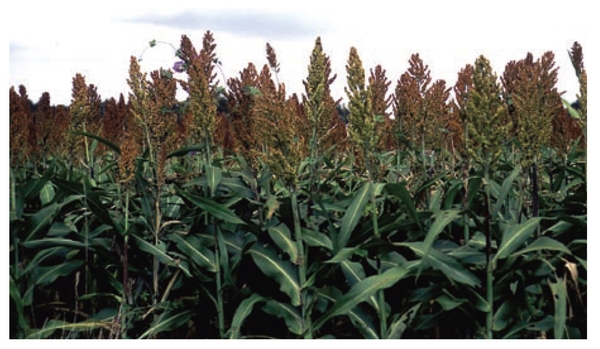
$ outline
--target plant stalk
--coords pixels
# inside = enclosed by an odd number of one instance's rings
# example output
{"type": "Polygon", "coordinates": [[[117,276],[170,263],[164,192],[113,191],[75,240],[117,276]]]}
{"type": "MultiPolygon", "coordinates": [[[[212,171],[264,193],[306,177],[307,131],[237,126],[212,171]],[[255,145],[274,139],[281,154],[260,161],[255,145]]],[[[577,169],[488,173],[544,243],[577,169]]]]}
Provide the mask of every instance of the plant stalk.
{"type": "Polygon", "coordinates": [[[490,193],[489,164],[485,163],[484,168],[485,206],[485,221],[486,251],[486,299],[490,309],[486,315],[486,337],[489,339],[493,339],[493,320],[494,310],[493,303],[494,299],[493,282],[493,266],[491,260],[492,249],[491,246],[492,241],[491,230],[490,193]]]}
{"type": "Polygon", "coordinates": [[[308,312],[307,295],[305,290],[306,276],[306,264],[304,246],[302,239],[302,230],[300,222],[299,211],[297,197],[297,193],[293,185],[290,189],[291,202],[292,206],[296,245],[298,252],[298,259],[296,262],[299,274],[299,281],[301,289],[301,300],[302,330],[305,339],[312,339],[312,331],[310,330],[311,324],[310,318],[308,312]]]}

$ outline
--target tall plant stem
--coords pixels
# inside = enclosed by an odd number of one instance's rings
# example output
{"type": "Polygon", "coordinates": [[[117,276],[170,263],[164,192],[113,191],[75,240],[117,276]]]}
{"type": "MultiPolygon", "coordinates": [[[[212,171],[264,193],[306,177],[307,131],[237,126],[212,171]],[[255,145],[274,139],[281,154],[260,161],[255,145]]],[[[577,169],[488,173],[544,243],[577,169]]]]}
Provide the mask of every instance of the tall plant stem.
{"type": "Polygon", "coordinates": [[[12,167],[10,167],[10,215],[11,219],[16,216],[16,180],[14,171],[12,167]]]}
{"type": "Polygon", "coordinates": [[[292,206],[296,245],[298,252],[298,259],[296,262],[298,269],[299,277],[299,281],[301,289],[301,300],[302,328],[305,339],[312,339],[311,322],[308,312],[308,301],[305,288],[306,278],[306,267],[307,263],[305,254],[304,245],[302,239],[302,228],[300,222],[299,210],[296,189],[292,186],[290,189],[291,202],[292,206]]]}
{"type": "Polygon", "coordinates": [[[216,264],[215,262],[216,270],[216,286],[217,306],[217,310],[218,326],[220,338],[225,338],[225,329],[224,310],[223,291],[221,267],[221,250],[220,241],[222,240],[219,235],[222,233],[218,229],[217,225],[214,221],[214,218],[212,218],[213,224],[213,234],[215,242],[215,254],[216,264]]]}
{"type": "Polygon", "coordinates": [[[491,230],[490,193],[489,164],[485,163],[484,166],[484,178],[485,200],[485,221],[486,251],[486,299],[489,306],[488,312],[486,315],[486,337],[489,339],[493,339],[493,318],[494,310],[493,303],[494,299],[493,280],[493,272],[494,268],[491,259],[491,245],[492,241],[491,230]]]}
{"type": "MultiPolygon", "coordinates": [[[[155,246],[158,246],[160,237],[161,217],[160,204],[161,188],[162,184],[157,182],[157,186],[155,202],[155,219],[154,238],[154,242],[155,246]]],[[[153,290],[154,294],[153,301],[153,308],[155,309],[158,301],[159,293],[158,278],[159,266],[159,262],[156,256],[153,256],[153,290]]],[[[155,311],[154,315],[155,321],[158,316],[155,311]]],[[[161,170],[157,168],[157,172],[161,170]]]]}
{"type": "MultiPolygon", "coordinates": [[[[387,315],[385,312],[385,297],[384,290],[377,291],[377,299],[379,312],[378,316],[380,321],[380,338],[385,338],[387,331],[387,315]]],[[[374,191],[371,197],[371,213],[374,236],[378,238],[380,237],[379,227],[378,222],[377,207],[376,207],[374,191]]],[[[383,271],[381,264],[381,260],[378,253],[377,262],[377,274],[381,275],[383,271]]],[[[374,183],[370,182],[370,187],[373,188],[374,183]]]]}
{"type": "MultiPolygon", "coordinates": [[[[532,193],[532,213],[533,217],[539,217],[539,195],[538,178],[538,174],[537,159],[534,159],[531,169],[532,193]]],[[[538,224],[537,231],[537,237],[541,234],[540,230],[540,226],[538,224]]]]}
{"type": "MultiPolygon", "coordinates": [[[[125,309],[128,302],[130,293],[128,281],[128,237],[129,222],[128,218],[129,212],[129,192],[127,189],[127,185],[123,188],[119,187],[119,191],[125,190],[125,198],[124,221],[123,253],[122,262],[122,289],[123,287],[121,306],[119,310],[121,313],[125,309]]],[[[122,336],[122,332],[125,327],[127,321],[125,317],[120,313],[119,316],[121,319],[121,325],[120,329],[121,333],[118,337],[122,336]]],[[[123,195],[121,192],[119,196],[123,195]]]]}
{"type": "Polygon", "coordinates": [[[464,244],[467,244],[470,239],[469,221],[468,219],[467,208],[469,191],[469,187],[468,183],[469,179],[469,163],[466,158],[464,163],[462,172],[463,176],[464,195],[462,199],[462,204],[463,212],[462,216],[463,230],[463,236],[464,244]]]}
{"type": "MultiPolygon", "coordinates": [[[[220,338],[225,338],[225,327],[223,289],[223,278],[221,264],[221,259],[224,257],[228,257],[221,254],[225,247],[220,245],[223,240],[222,234],[215,220],[215,218],[206,214],[205,217],[205,224],[212,224],[213,230],[213,237],[215,245],[215,257],[216,261],[215,265],[216,269],[215,281],[217,304],[216,304],[218,327],[220,338]]],[[[212,140],[208,132],[204,131],[203,145],[205,158],[204,169],[208,166],[212,166],[212,140]]],[[[204,198],[209,198],[213,195],[210,190],[204,190],[204,198]]]]}

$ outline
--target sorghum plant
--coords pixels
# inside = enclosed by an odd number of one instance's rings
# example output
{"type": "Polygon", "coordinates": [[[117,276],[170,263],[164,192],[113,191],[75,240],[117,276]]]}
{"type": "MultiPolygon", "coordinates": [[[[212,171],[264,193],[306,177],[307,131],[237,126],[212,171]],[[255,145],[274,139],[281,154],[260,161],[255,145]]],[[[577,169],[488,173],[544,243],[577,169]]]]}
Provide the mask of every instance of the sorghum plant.
{"type": "Polygon", "coordinates": [[[15,91],[14,87],[10,87],[10,162],[16,166],[25,162],[32,150],[31,149],[30,135],[34,129],[33,116],[30,109],[29,100],[25,86],[21,85],[19,88],[19,94],[15,91]]]}
{"type": "Polygon", "coordinates": [[[526,58],[517,62],[513,61],[509,62],[501,79],[504,86],[504,91],[510,105],[509,111],[512,119],[512,123],[516,130],[516,136],[521,152],[521,162],[525,170],[530,173],[532,186],[533,208],[532,216],[537,217],[539,209],[538,186],[538,166],[540,162],[541,150],[546,148],[549,144],[552,131],[553,120],[563,109],[561,97],[556,87],[557,77],[557,70],[554,66],[554,56],[552,52],[546,52],[541,58],[534,62],[532,53],[528,53],[526,58]]]}
{"type": "Polygon", "coordinates": [[[373,113],[371,93],[373,92],[367,87],[365,80],[365,73],[362,62],[355,47],[351,47],[349,57],[346,65],[347,79],[347,86],[345,89],[349,102],[348,106],[349,112],[348,119],[349,121],[348,128],[349,139],[356,149],[362,162],[359,167],[362,171],[366,170],[367,177],[370,179],[376,177],[376,172],[374,152],[379,141],[379,136],[377,132],[377,121],[376,117],[373,113]]]}

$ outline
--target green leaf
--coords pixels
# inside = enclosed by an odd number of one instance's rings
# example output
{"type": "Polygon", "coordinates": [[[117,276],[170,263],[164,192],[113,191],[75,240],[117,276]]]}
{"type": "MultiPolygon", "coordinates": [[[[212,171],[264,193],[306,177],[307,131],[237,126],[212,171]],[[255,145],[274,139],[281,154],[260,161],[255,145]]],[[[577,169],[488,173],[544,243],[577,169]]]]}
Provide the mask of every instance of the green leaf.
{"type": "Polygon", "coordinates": [[[98,141],[102,143],[117,154],[120,155],[120,147],[115,144],[107,139],[91,133],[81,131],[71,130],[69,132],[75,135],[82,135],[87,137],[98,141]]]}
{"type": "Polygon", "coordinates": [[[226,177],[221,179],[221,186],[226,188],[230,190],[234,193],[239,197],[250,200],[255,197],[255,192],[245,184],[241,178],[234,178],[226,177]]]}
{"type": "Polygon", "coordinates": [[[390,287],[409,274],[409,269],[402,267],[391,268],[379,275],[371,276],[361,281],[355,285],[345,294],[322,316],[314,323],[313,331],[317,331],[325,322],[335,316],[341,315],[345,315],[357,305],[365,301],[379,291],[390,287]]]}
{"type": "Polygon", "coordinates": [[[70,248],[62,246],[54,246],[47,248],[43,249],[36,253],[36,255],[27,263],[22,272],[21,275],[26,274],[33,270],[44,261],[50,258],[60,258],[64,259],[68,252],[72,251],[70,248]]]}
{"type": "Polygon", "coordinates": [[[153,336],[161,332],[169,331],[180,327],[185,324],[191,319],[195,312],[191,310],[179,310],[167,311],[163,313],[152,323],[151,327],[140,336],[140,339],[142,339],[153,336]]]}
{"type": "Polygon", "coordinates": [[[507,229],[503,235],[501,243],[497,252],[492,261],[494,263],[501,259],[509,257],[512,253],[522,246],[533,233],[539,224],[541,218],[537,217],[533,217],[521,224],[514,225],[507,229]]]}
{"type": "Polygon", "coordinates": [[[493,331],[502,331],[508,326],[513,315],[515,310],[511,300],[507,300],[501,304],[498,308],[493,316],[493,331]]]}
{"type": "MultiPolygon", "coordinates": [[[[343,273],[349,286],[352,287],[360,282],[366,278],[366,274],[363,267],[360,263],[347,260],[343,260],[340,264],[343,273]]],[[[379,303],[375,298],[375,294],[367,299],[367,302],[374,308],[377,313],[379,313],[379,303]]]]}
{"type": "Polygon", "coordinates": [[[515,256],[531,252],[543,250],[551,250],[561,252],[568,254],[571,254],[571,251],[562,243],[554,239],[548,237],[542,236],[526,246],[522,249],[512,254],[512,256],[515,256]]]}
{"type": "Polygon", "coordinates": [[[397,339],[401,338],[404,332],[410,325],[418,313],[422,303],[418,303],[410,308],[402,314],[397,319],[392,322],[388,328],[387,339],[397,339]]]}
{"type": "Polygon", "coordinates": [[[436,302],[440,304],[440,305],[444,311],[449,311],[456,308],[468,301],[466,298],[457,298],[448,294],[443,294],[441,295],[435,299],[436,302]]]}
{"type": "Polygon", "coordinates": [[[214,197],[218,186],[221,182],[222,178],[222,169],[211,165],[207,165],[209,166],[206,166],[206,172],[207,182],[211,198],[212,197],[214,197]]]}
{"type": "Polygon", "coordinates": [[[48,237],[63,237],[73,232],[77,232],[73,226],[65,224],[64,222],[54,222],[51,226],[47,234],[48,237]]]}
{"type": "Polygon", "coordinates": [[[186,192],[182,190],[178,190],[181,196],[188,200],[194,205],[200,208],[209,214],[226,222],[237,224],[244,224],[246,223],[242,220],[234,213],[228,208],[218,203],[211,200],[200,197],[186,192]]]}
{"type": "Polygon", "coordinates": [[[289,304],[281,303],[274,300],[269,300],[266,304],[262,309],[268,314],[275,316],[279,318],[283,318],[289,331],[297,335],[303,335],[303,323],[301,315],[298,310],[298,308],[293,306],[289,304]]]}
{"type": "Polygon", "coordinates": [[[200,267],[214,273],[218,270],[215,261],[215,253],[203,245],[201,240],[194,235],[189,235],[185,237],[179,234],[170,234],[170,238],[175,241],[178,248],[195,263],[200,267]]]}
{"type": "Polygon", "coordinates": [[[341,249],[332,257],[332,258],[324,262],[327,263],[339,263],[347,260],[355,254],[362,250],[358,247],[353,247],[349,248],[345,247],[341,249]]]}
{"type": "MultiPolygon", "coordinates": [[[[123,226],[114,221],[100,198],[101,193],[94,192],[88,185],[84,186],[83,184],[76,182],[63,180],[55,177],[52,182],[61,190],[74,197],[75,198],[84,199],[94,217],[98,218],[101,222],[113,227],[123,236],[123,226]]],[[[65,204],[66,199],[61,204],[65,204]]]]}
{"type": "Polygon", "coordinates": [[[240,339],[241,335],[240,331],[243,324],[247,317],[250,315],[255,304],[259,302],[263,302],[268,299],[257,294],[252,294],[251,296],[243,300],[235,311],[231,325],[229,339],[240,339]]]}
{"type": "Polygon", "coordinates": [[[423,243],[423,247],[424,253],[423,258],[426,259],[432,247],[433,243],[439,234],[443,231],[446,226],[459,216],[460,212],[457,210],[447,210],[443,211],[440,211],[434,215],[435,219],[428,232],[423,243]]]}
{"type": "Polygon", "coordinates": [[[37,240],[33,240],[27,241],[22,243],[22,246],[28,248],[33,248],[35,249],[52,247],[57,246],[65,246],[73,248],[85,248],[90,246],[82,242],[70,239],[64,238],[51,238],[47,237],[42,239],[37,240]]]}
{"type": "Polygon", "coordinates": [[[204,151],[205,147],[204,145],[200,144],[195,144],[178,149],[168,154],[167,153],[167,158],[171,158],[172,157],[189,155],[191,151],[192,152],[199,152],[204,151]]]}
{"type": "Polygon", "coordinates": [[[341,225],[335,250],[336,252],[345,247],[350,238],[352,232],[358,223],[364,212],[366,206],[372,195],[372,182],[365,182],[356,194],[341,220],[341,225]]]}
{"type": "Polygon", "coordinates": [[[581,118],[580,114],[576,109],[572,107],[570,102],[563,98],[561,98],[563,103],[563,105],[567,110],[569,114],[572,118],[578,120],[578,122],[581,118]]]}
{"type": "Polygon", "coordinates": [[[517,166],[511,173],[503,182],[499,192],[497,198],[496,204],[494,209],[492,212],[499,214],[502,208],[505,204],[506,199],[509,193],[513,186],[513,184],[516,179],[521,173],[521,169],[517,166]]]}
{"type": "Polygon", "coordinates": [[[111,330],[111,324],[103,322],[95,321],[87,321],[76,323],[70,323],[58,320],[52,319],[45,323],[43,328],[34,330],[28,333],[26,339],[42,339],[47,338],[57,331],[76,332],[87,332],[96,330],[102,328],[109,331],[111,330]]]}
{"type": "Polygon", "coordinates": [[[181,207],[185,204],[184,200],[180,197],[176,195],[171,195],[164,199],[166,202],[164,203],[165,205],[164,213],[165,217],[178,218],[181,207]]]}
{"type": "Polygon", "coordinates": [[[549,285],[551,290],[554,302],[554,338],[557,339],[562,339],[565,333],[566,327],[567,311],[566,282],[563,280],[559,280],[555,283],[549,281],[549,285]]]}
{"type": "MultiPolygon", "coordinates": [[[[20,330],[24,333],[29,329],[29,326],[26,319],[24,309],[25,304],[24,304],[17,284],[12,275],[10,275],[9,290],[10,298],[13,300],[16,312],[17,322],[20,330]]],[[[12,326],[12,318],[11,320],[11,328],[12,326]]]]}
{"type": "Polygon", "coordinates": [[[256,264],[264,274],[276,280],[279,284],[280,290],[289,296],[292,305],[297,306],[301,305],[301,299],[300,295],[301,289],[299,282],[297,269],[291,262],[281,260],[272,249],[264,247],[257,243],[256,242],[248,251],[256,264]]]}
{"type": "Polygon", "coordinates": [[[471,208],[473,200],[478,197],[479,193],[479,190],[481,186],[483,181],[481,177],[477,176],[476,176],[469,178],[468,183],[467,208],[471,208]]]}
{"type": "Polygon", "coordinates": [[[44,286],[54,282],[57,278],[69,275],[73,272],[79,268],[84,264],[84,260],[71,260],[58,265],[48,266],[44,267],[40,266],[34,270],[34,275],[33,279],[36,285],[44,286]]]}
{"type": "Polygon", "coordinates": [[[287,253],[291,261],[297,261],[299,257],[296,243],[292,240],[290,231],[288,227],[284,224],[280,224],[277,226],[268,228],[268,232],[270,237],[281,250],[287,253]]]}
{"type": "Polygon", "coordinates": [[[302,228],[302,239],[308,246],[317,247],[322,247],[327,249],[331,251],[333,248],[333,244],[330,238],[326,234],[316,231],[305,228],[302,228]]]}
{"type": "Polygon", "coordinates": [[[409,213],[420,229],[421,227],[422,229],[420,220],[417,213],[413,198],[406,187],[406,183],[402,182],[403,183],[390,183],[385,186],[385,189],[391,194],[399,198],[404,204],[407,208],[409,213]]]}
{"type": "Polygon", "coordinates": [[[43,207],[52,201],[55,195],[55,191],[53,186],[51,182],[48,181],[42,188],[40,192],[40,200],[43,207]]]}
{"type": "MultiPolygon", "coordinates": [[[[346,315],[349,317],[354,327],[358,329],[364,337],[366,339],[379,339],[378,331],[373,317],[358,307],[354,307],[352,310],[348,311],[346,315]]],[[[326,292],[319,292],[318,295],[319,298],[326,299],[334,303],[341,297],[341,292],[333,287],[333,291],[326,292]]]]}
{"type": "Polygon", "coordinates": [[[31,216],[29,220],[31,227],[27,235],[26,241],[31,239],[41,230],[48,226],[53,219],[59,209],[59,205],[55,203],[41,209],[31,216]]]}
{"type": "MultiPolygon", "coordinates": [[[[434,269],[441,271],[450,279],[470,286],[481,286],[481,281],[472,273],[459,262],[455,259],[437,250],[432,248],[426,258],[423,258],[423,262],[426,263],[434,269]]],[[[395,243],[396,246],[406,246],[412,249],[418,256],[422,257],[425,255],[423,247],[421,242],[416,242],[412,243],[395,243]]]]}
{"type": "Polygon", "coordinates": [[[154,245],[135,235],[132,235],[138,246],[141,250],[146,252],[156,257],[158,261],[166,265],[178,267],[180,269],[189,277],[191,274],[184,264],[179,263],[179,260],[176,260],[168,255],[167,256],[165,243],[161,241],[156,245],[154,245]]]}

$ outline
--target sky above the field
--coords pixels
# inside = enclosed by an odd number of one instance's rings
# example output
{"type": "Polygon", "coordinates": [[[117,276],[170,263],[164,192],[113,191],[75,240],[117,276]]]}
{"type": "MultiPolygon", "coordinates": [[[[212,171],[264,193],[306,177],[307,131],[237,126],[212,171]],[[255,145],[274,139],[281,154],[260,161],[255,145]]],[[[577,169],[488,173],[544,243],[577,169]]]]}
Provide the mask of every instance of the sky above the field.
{"type": "Polygon", "coordinates": [[[217,45],[216,52],[222,64],[222,71],[217,78],[222,81],[234,77],[251,61],[260,69],[266,62],[265,44],[269,42],[275,50],[281,69],[278,79],[286,85],[287,93],[304,93],[302,82],[306,78],[310,55],[317,36],[321,37],[324,50],[331,60],[333,73],[338,75],[331,89],[335,98],[345,98],[346,73],[345,68],[351,46],[356,47],[367,73],[378,64],[382,65],[393,89],[401,74],[406,71],[411,54],[418,53],[430,70],[433,80],[445,79],[448,87],[454,85],[458,71],[482,54],[488,58],[499,77],[510,60],[521,60],[529,51],[537,58],[547,51],[553,51],[559,70],[559,88],[567,99],[574,99],[578,86],[567,52],[575,40],[580,42],[584,50],[584,63],[589,42],[590,22],[576,14],[576,8],[581,8],[586,19],[592,8],[583,1],[555,2],[513,1],[490,2],[461,0],[449,1],[365,1],[361,2],[304,0],[299,2],[273,1],[119,1],[12,1],[4,13],[8,39],[9,86],[25,85],[31,100],[36,102],[44,91],[49,92],[52,104],[70,104],[72,78],[78,73],[84,74],[87,84],[95,84],[102,99],[129,93],[126,82],[130,56],[142,57],[142,70],[149,72],[161,67],[170,68],[176,60],[174,51],[179,45],[182,33],[187,35],[197,49],[201,48],[203,35],[208,30],[212,31],[217,45]],[[149,49],[151,39],[159,43],[149,49]]]}

